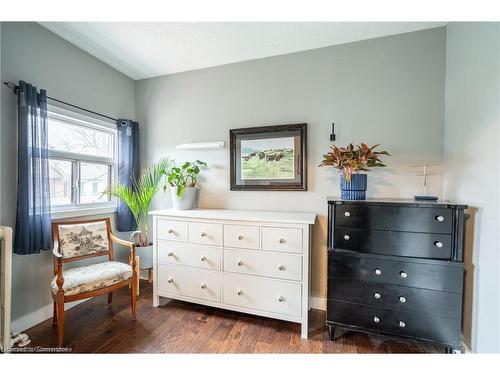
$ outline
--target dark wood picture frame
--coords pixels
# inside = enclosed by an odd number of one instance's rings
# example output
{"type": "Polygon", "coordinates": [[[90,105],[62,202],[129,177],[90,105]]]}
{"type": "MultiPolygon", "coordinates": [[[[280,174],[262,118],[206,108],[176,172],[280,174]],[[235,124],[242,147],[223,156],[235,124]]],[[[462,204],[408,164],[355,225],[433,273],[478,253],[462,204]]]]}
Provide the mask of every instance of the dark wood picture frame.
{"type": "Polygon", "coordinates": [[[235,191],[258,191],[262,190],[273,191],[307,191],[307,123],[278,125],[233,129],[230,130],[230,190],[235,191]],[[285,179],[276,180],[266,179],[242,180],[241,177],[241,149],[240,151],[241,140],[246,138],[255,139],[260,139],[260,135],[262,139],[268,138],[295,137],[294,158],[297,157],[297,161],[294,160],[294,178],[289,181],[285,179]],[[248,181],[243,184],[242,181],[248,181]]]}

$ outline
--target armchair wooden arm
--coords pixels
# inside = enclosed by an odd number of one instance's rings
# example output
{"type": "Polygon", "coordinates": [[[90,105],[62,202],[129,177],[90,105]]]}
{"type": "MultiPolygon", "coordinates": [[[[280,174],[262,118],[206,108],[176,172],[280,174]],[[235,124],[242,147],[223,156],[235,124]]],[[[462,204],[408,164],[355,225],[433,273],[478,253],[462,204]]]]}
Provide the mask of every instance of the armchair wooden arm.
{"type": "Polygon", "coordinates": [[[56,240],[54,240],[53,254],[55,258],[63,258],[63,256],[59,251],[59,242],[56,240]]]}
{"type": "Polygon", "coordinates": [[[58,292],[64,293],[63,290],[64,281],[63,272],[63,256],[59,251],[59,244],[58,240],[54,240],[53,254],[54,256],[54,275],[57,275],[56,283],[58,287],[58,292]]]}
{"type": "Polygon", "coordinates": [[[114,242],[119,244],[130,248],[131,252],[135,252],[135,246],[136,246],[133,242],[121,239],[114,235],[115,234],[110,233],[109,235],[111,240],[114,242]]]}

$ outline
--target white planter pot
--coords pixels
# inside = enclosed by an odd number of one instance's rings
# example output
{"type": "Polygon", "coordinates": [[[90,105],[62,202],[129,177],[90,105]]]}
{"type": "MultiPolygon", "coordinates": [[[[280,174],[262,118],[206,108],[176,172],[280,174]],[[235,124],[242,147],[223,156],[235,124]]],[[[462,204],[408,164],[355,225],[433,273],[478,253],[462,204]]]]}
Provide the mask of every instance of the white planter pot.
{"type": "Polygon", "coordinates": [[[138,247],[136,245],[136,255],[139,256],[139,267],[141,270],[148,269],[153,267],[153,246],[151,245],[152,246],[138,247]]]}
{"type": "Polygon", "coordinates": [[[172,200],[173,208],[180,210],[188,210],[198,207],[199,187],[187,187],[184,192],[183,197],[179,198],[176,193],[176,187],[171,187],[170,191],[172,200]]]}

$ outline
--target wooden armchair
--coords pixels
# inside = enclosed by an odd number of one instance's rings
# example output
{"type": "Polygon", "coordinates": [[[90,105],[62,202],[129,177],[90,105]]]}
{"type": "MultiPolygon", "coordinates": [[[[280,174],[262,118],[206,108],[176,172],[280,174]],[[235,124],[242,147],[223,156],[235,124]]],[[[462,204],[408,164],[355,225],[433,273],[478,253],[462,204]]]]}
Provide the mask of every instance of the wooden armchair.
{"type": "Polygon", "coordinates": [[[101,295],[108,294],[108,304],[112,304],[112,295],[114,290],[124,287],[131,287],[131,302],[132,318],[136,320],[137,268],[135,250],[135,244],[118,238],[112,234],[110,218],[102,219],[52,223],[52,230],[54,245],[54,276],[51,287],[54,304],[53,325],[57,324],[58,336],[58,346],[62,347],[64,331],[64,307],[65,303],[101,295]],[[99,256],[108,256],[108,261],[69,269],[63,272],[63,264],[71,262],[99,256]],[[129,259],[130,264],[113,261],[113,242],[126,246],[130,249],[129,259]]]}

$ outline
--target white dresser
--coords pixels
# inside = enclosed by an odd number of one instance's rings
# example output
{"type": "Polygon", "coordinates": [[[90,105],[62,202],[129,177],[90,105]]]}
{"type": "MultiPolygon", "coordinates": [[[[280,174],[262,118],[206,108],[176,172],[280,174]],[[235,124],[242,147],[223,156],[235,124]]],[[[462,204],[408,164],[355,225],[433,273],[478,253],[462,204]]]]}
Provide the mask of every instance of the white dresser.
{"type": "Polygon", "coordinates": [[[202,209],[178,211],[169,209],[152,212],[154,231],[154,277],[153,306],[159,306],[159,297],[165,297],[252,314],[301,323],[301,336],[307,339],[309,306],[311,230],[317,216],[313,213],[202,209]]]}

